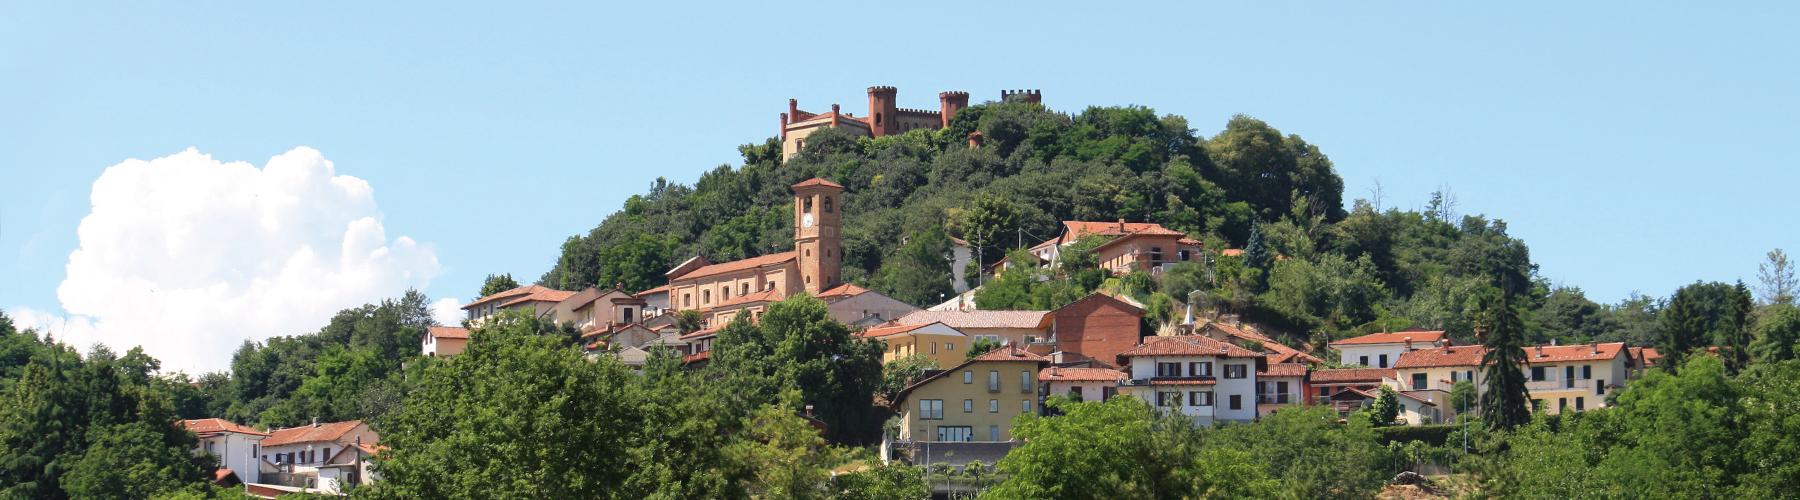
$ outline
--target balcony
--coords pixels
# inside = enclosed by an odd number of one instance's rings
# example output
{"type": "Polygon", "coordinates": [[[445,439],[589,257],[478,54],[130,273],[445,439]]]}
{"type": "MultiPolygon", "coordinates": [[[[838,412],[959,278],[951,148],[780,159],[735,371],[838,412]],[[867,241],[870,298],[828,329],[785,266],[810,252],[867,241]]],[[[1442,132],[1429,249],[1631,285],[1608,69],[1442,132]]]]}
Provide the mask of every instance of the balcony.
{"type": "Polygon", "coordinates": [[[1594,379],[1564,379],[1559,380],[1527,381],[1526,388],[1530,391],[1551,391],[1574,390],[1593,390],[1594,379]]]}
{"type": "Polygon", "coordinates": [[[1121,382],[1121,385],[1131,387],[1155,385],[1187,383],[1198,383],[1213,382],[1217,378],[1210,376],[1160,376],[1156,377],[1131,379],[1121,382]]]}

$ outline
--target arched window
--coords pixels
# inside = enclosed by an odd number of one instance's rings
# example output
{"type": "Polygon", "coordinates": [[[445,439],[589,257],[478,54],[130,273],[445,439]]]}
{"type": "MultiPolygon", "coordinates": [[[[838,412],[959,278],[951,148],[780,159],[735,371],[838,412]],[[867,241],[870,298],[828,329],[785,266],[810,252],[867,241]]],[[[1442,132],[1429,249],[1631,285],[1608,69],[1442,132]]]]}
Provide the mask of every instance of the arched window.
{"type": "Polygon", "coordinates": [[[823,211],[827,213],[833,212],[833,202],[831,197],[825,197],[823,201],[823,211]]]}
{"type": "Polygon", "coordinates": [[[875,115],[875,125],[880,126],[882,123],[882,114],[878,112],[875,115]]]}

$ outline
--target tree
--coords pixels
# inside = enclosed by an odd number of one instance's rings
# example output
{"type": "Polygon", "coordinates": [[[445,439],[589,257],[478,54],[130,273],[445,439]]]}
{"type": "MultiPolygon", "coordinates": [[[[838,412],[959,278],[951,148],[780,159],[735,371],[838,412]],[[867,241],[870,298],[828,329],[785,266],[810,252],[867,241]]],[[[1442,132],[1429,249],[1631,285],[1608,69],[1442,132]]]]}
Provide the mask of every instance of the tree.
{"type": "Polygon", "coordinates": [[[1605,311],[1600,305],[1588,299],[1579,287],[1556,287],[1532,316],[1531,339],[1533,343],[1547,343],[1554,340],[1567,344],[1584,343],[1602,336],[1607,328],[1605,311]]]}
{"type": "Polygon", "coordinates": [[[893,401],[899,391],[924,377],[925,372],[942,368],[935,360],[923,354],[913,354],[888,362],[882,366],[883,376],[878,392],[886,401],[893,401]]]}
{"type": "Polygon", "coordinates": [[[1755,340],[1749,349],[1758,363],[1773,363],[1797,358],[1796,352],[1800,350],[1800,308],[1790,304],[1776,304],[1768,307],[1757,321],[1755,340]]]}
{"type": "Polygon", "coordinates": [[[865,444],[879,436],[880,417],[871,400],[882,380],[881,359],[884,348],[879,342],[855,337],[847,326],[834,320],[823,302],[803,293],[771,305],[754,326],[743,315],[718,333],[709,367],[731,384],[744,384],[734,390],[750,394],[779,394],[780,389],[795,388],[801,392],[803,404],[814,406],[814,416],[826,424],[829,440],[835,443],[865,444]]]}
{"type": "Polygon", "coordinates": [[[1523,372],[1516,367],[1526,366],[1523,327],[1508,295],[1492,289],[1477,298],[1482,317],[1478,322],[1477,333],[1487,350],[1482,359],[1483,365],[1489,367],[1483,376],[1487,391],[1481,395],[1482,418],[1493,428],[1511,430],[1530,421],[1529,399],[1523,372]]]}
{"type": "Polygon", "coordinates": [[[971,360],[976,357],[1001,347],[1000,342],[988,337],[977,337],[975,340],[971,341],[965,358],[971,360]]]}
{"type": "Polygon", "coordinates": [[[921,305],[935,303],[952,292],[951,253],[950,241],[941,227],[933,226],[926,230],[913,234],[881,268],[876,287],[893,298],[910,304],[921,305]]]}
{"type": "Polygon", "coordinates": [[[1019,230],[1019,210],[1011,200],[998,196],[984,194],[977,197],[952,220],[962,236],[977,254],[978,260],[986,263],[987,256],[999,257],[1005,255],[1002,250],[1009,247],[1004,243],[1006,237],[1019,230]]]}
{"type": "Polygon", "coordinates": [[[505,274],[489,274],[485,279],[481,289],[479,297],[486,297],[497,293],[514,289],[521,286],[509,273],[505,274]]]}
{"type": "Polygon", "coordinates": [[[873,465],[858,471],[838,475],[833,478],[835,497],[844,500],[921,500],[931,497],[930,489],[925,482],[920,468],[901,464],[897,462],[884,465],[873,465]]]}
{"type": "MultiPolygon", "coordinates": [[[[1718,342],[1722,349],[1730,349],[1738,354],[1744,354],[1748,342],[1742,343],[1744,329],[1748,327],[1749,297],[1741,283],[1737,286],[1716,282],[1704,283],[1696,282],[1677,290],[1667,305],[1658,315],[1662,336],[1657,345],[1665,360],[1660,365],[1676,370],[1690,351],[1718,342]]],[[[1736,367],[1735,361],[1727,366],[1736,367]]],[[[1721,353],[1734,358],[1731,353],[1721,353]]]]}
{"type": "Polygon", "coordinates": [[[1475,385],[1470,380],[1458,380],[1452,387],[1449,397],[1449,401],[1453,410],[1460,415],[1473,408],[1478,402],[1478,397],[1475,385]]]}
{"type": "Polygon", "coordinates": [[[1396,421],[1400,412],[1400,404],[1397,393],[1392,389],[1383,385],[1380,389],[1380,396],[1373,404],[1368,413],[1371,424],[1378,426],[1384,426],[1392,424],[1396,421]]]}
{"type": "Polygon", "coordinates": [[[1794,304],[1796,288],[1800,288],[1800,280],[1796,279],[1795,269],[1782,249],[1778,248],[1767,252],[1765,262],[1759,264],[1758,275],[1761,286],[1758,291],[1762,296],[1763,304],[1794,304]]]}
{"type": "Polygon", "coordinates": [[[698,310],[690,309],[685,309],[675,312],[675,318],[678,329],[682,334],[692,333],[701,329],[703,317],[698,310]]]}
{"type": "Polygon", "coordinates": [[[782,405],[764,406],[745,418],[743,426],[746,436],[726,449],[726,455],[753,477],[749,493],[752,498],[776,498],[793,499],[828,498],[827,481],[830,477],[830,467],[842,460],[835,451],[827,447],[818,430],[805,419],[798,416],[793,405],[801,398],[797,391],[790,390],[782,395],[782,405]]]}
{"type": "Polygon", "coordinates": [[[193,442],[191,435],[172,443],[167,441],[171,434],[148,422],[134,422],[94,429],[99,437],[73,465],[62,481],[64,490],[73,498],[97,498],[136,499],[149,497],[153,494],[177,489],[208,479],[202,472],[213,469],[207,459],[195,457],[191,451],[193,442]],[[180,444],[187,444],[190,448],[181,448],[180,444]]]}

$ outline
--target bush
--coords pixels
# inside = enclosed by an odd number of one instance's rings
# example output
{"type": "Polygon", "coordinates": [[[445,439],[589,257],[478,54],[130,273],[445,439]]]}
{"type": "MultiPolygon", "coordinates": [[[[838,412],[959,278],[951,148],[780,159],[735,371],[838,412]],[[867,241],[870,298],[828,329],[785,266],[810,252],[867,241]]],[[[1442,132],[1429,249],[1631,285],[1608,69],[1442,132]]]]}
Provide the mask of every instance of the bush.
{"type": "Polygon", "coordinates": [[[1379,443],[1385,446],[1392,442],[1407,443],[1413,441],[1421,441],[1433,446],[1442,446],[1457,436],[1462,426],[1451,424],[1441,424],[1437,425],[1411,426],[1396,426],[1377,428],[1376,432],[1379,443]]]}

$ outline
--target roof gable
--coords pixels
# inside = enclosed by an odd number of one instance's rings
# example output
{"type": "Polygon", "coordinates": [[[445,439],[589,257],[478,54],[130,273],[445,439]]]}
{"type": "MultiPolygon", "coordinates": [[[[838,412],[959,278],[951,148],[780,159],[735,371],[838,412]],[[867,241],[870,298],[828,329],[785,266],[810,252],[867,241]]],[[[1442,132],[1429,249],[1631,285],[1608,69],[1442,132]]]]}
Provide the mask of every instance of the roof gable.
{"type": "Polygon", "coordinates": [[[1444,331],[1408,331],[1376,333],[1334,341],[1328,344],[1332,346],[1351,345],[1384,344],[1404,344],[1409,340],[1416,344],[1429,344],[1434,343],[1444,338],[1444,331]]]}

